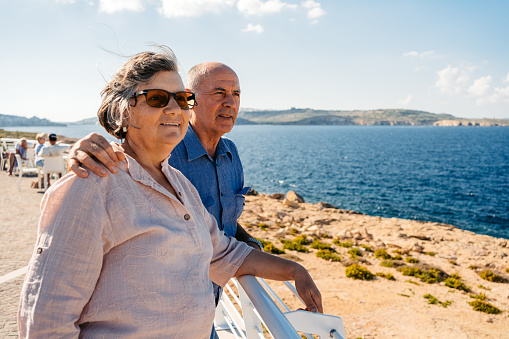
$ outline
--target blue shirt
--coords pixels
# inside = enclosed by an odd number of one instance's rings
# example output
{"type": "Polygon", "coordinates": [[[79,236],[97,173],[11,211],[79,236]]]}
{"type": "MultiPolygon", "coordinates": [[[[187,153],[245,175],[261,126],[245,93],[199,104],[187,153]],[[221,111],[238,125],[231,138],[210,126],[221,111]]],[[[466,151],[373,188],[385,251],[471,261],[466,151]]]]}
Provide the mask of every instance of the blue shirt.
{"type": "MultiPolygon", "coordinates": [[[[173,150],[169,159],[169,165],[181,171],[186,178],[195,186],[205,207],[209,213],[215,217],[218,227],[225,232],[226,236],[235,237],[237,229],[237,220],[242,213],[245,201],[244,196],[250,188],[244,186],[243,168],[235,144],[230,140],[223,137],[219,140],[214,158],[210,157],[190,125],[184,138],[173,150]]],[[[214,293],[217,304],[221,291],[221,287],[214,284],[214,293]]],[[[210,338],[216,338],[216,333],[213,326],[210,338]]]]}
{"type": "Polygon", "coordinates": [[[235,237],[237,229],[237,220],[242,213],[245,200],[244,196],[250,188],[244,186],[243,170],[236,146],[231,140],[223,137],[219,140],[214,158],[210,157],[190,125],[184,138],[174,149],[169,159],[169,165],[179,170],[185,175],[196,188],[205,207],[215,218],[220,229],[224,231],[227,236],[235,237]]]}

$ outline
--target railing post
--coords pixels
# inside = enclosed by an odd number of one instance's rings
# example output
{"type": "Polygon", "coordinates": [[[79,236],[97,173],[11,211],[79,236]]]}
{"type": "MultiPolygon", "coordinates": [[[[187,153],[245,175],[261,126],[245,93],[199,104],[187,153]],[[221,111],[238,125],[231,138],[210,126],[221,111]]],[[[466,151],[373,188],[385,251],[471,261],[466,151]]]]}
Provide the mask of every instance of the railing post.
{"type": "Polygon", "coordinates": [[[255,277],[249,275],[245,275],[237,278],[242,287],[262,318],[267,327],[267,329],[275,339],[300,339],[300,336],[285,316],[262,287],[255,277]]]}

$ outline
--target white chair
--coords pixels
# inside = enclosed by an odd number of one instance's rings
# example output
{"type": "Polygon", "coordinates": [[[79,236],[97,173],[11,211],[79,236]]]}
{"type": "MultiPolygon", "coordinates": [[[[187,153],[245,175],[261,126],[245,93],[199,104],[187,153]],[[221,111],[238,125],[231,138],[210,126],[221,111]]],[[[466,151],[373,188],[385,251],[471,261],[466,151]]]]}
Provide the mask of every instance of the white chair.
{"type": "Polygon", "coordinates": [[[26,157],[28,164],[28,166],[32,167],[36,167],[35,164],[35,149],[30,147],[31,148],[27,148],[26,153],[26,157]]]}
{"type": "Polygon", "coordinates": [[[44,157],[44,165],[42,168],[42,173],[44,180],[44,190],[46,190],[48,185],[47,180],[48,173],[49,174],[57,173],[63,175],[65,174],[65,161],[63,157],[64,156],[55,156],[53,157],[44,157]]]}
{"type": "Polygon", "coordinates": [[[39,169],[35,167],[30,167],[30,162],[28,161],[24,162],[21,158],[19,154],[15,154],[15,156],[17,164],[19,180],[18,185],[18,191],[20,191],[21,181],[23,174],[28,173],[34,173],[39,174],[39,169]]]}
{"type": "Polygon", "coordinates": [[[19,139],[7,138],[1,138],[2,146],[2,151],[5,152],[7,157],[4,159],[2,155],[1,160],[0,166],[1,164],[1,170],[5,170],[4,169],[7,163],[8,165],[9,159],[9,154],[12,153],[16,153],[15,150],[15,146],[19,141],[19,139]]]}

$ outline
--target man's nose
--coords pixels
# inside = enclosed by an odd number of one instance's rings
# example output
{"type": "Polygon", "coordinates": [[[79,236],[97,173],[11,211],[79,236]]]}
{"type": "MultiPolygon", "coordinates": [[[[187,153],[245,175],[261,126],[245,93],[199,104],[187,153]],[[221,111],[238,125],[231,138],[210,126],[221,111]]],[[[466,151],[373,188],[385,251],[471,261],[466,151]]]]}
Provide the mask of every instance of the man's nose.
{"type": "Polygon", "coordinates": [[[228,107],[235,107],[236,105],[235,97],[234,97],[233,93],[226,93],[223,103],[223,106],[228,107]]]}

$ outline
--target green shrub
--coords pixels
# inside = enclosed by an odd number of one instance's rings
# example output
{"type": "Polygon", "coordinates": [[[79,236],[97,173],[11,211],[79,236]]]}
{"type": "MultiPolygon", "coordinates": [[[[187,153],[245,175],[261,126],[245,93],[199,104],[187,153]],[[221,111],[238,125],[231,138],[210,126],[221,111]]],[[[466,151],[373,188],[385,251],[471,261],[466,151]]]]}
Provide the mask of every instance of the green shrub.
{"type": "Polygon", "coordinates": [[[472,270],[476,270],[478,267],[474,265],[470,265],[468,268],[472,270]]]}
{"type": "Polygon", "coordinates": [[[444,283],[448,287],[460,290],[467,292],[471,290],[460,280],[452,277],[448,278],[447,278],[444,283]]]}
{"type": "Polygon", "coordinates": [[[501,283],[505,283],[506,281],[507,280],[503,277],[494,273],[490,270],[486,270],[479,273],[479,276],[483,279],[492,282],[501,283]]]}
{"type": "Polygon", "coordinates": [[[279,240],[283,243],[283,248],[286,249],[300,252],[304,253],[308,253],[310,251],[303,245],[308,245],[309,243],[306,236],[303,235],[295,237],[293,240],[287,240],[283,239],[279,240]]]}
{"type": "Polygon", "coordinates": [[[356,256],[362,256],[362,253],[360,249],[356,248],[353,248],[348,251],[348,254],[354,259],[358,257],[356,256]]]}
{"type": "Polygon", "coordinates": [[[486,295],[484,293],[481,293],[477,294],[471,294],[470,297],[474,299],[481,300],[486,300],[486,295]]]}
{"type": "Polygon", "coordinates": [[[433,257],[437,254],[435,252],[426,252],[425,254],[433,257]]]}
{"type": "Polygon", "coordinates": [[[355,264],[353,264],[346,268],[345,272],[347,277],[360,280],[371,280],[375,277],[373,273],[372,273],[367,269],[362,266],[355,264]]]}
{"type": "Polygon", "coordinates": [[[350,241],[342,242],[338,239],[334,239],[333,242],[335,244],[342,247],[349,248],[353,246],[353,242],[350,241]]]}
{"type": "Polygon", "coordinates": [[[392,260],[402,260],[402,256],[399,254],[398,254],[392,258],[394,259],[392,260]]]}
{"type": "Polygon", "coordinates": [[[362,244],[364,245],[360,245],[360,247],[364,248],[366,252],[373,252],[372,248],[370,246],[366,245],[362,244]]]}
{"type": "Polygon", "coordinates": [[[256,225],[264,230],[266,230],[268,227],[268,225],[264,223],[258,223],[260,224],[256,225]]]}
{"type": "Polygon", "coordinates": [[[428,303],[431,304],[436,304],[438,303],[438,299],[430,294],[429,293],[424,296],[425,299],[428,299],[428,303]]]}
{"type": "Polygon", "coordinates": [[[426,299],[428,299],[428,303],[431,304],[437,304],[437,303],[441,305],[445,308],[451,304],[453,302],[449,301],[445,301],[445,302],[440,301],[435,297],[428,293],[423,297],[426,299]]]}
{"type": "Polygon", "coordinates": [[[330,260],[334,262],[339,262],[341,261],[341,257],[338,255],[337,255],[332,251],[328,249],[323,249],[318,251],[317,250],[316,256],[325,260],[330,260]]]}
{"type": "Polygon", "coordinates": [[[497,314],[501,313],[500,309],[486,302],[478,300],[468,302],[468,304],[472,306],[474,310],[490,314],[497,314]]]}
{"type": "Polygon", "coordinates": [[[275,254],[283,254],[286,252],[283,250],[281,250],[274,245],[273,243],[266,244],[263,248],[265,252],[275,254]]]}
{"type": "Polygon", "coordinates": [[[446,276],[446,274],[440,270],[435,268],[431,268],[426,270],[422,270],[416,267],[404,266],[399,269],[403,275],[408,276],[413,276],[419,278],[421,281],[432,284],[430,283],[440,282],[444,280],[446,276]]]}
{"type": "Polygon", "coordinates": [[[271,242],[270,241],[266,241],[266,240],[260,238],[256,238],[262,245],[264,247],[269,244],[271,244],[271,242]]]}
{"type": "Polygon", "coordinates": [[[395,265],[393,261],[387,260],[383,260],[385,261],[382,261],[380,265],[384,267],[388,267],[391,268],[395,267],[395,265]]]}
{"type": "Polygon", "coordinates": [[[506,268],[505,271],[507,273],[509,273],[509,268],[506,268]]]}
{"type": "Polygon", "coordinates": [[[386,278],[386,279],[395,281],[396,280],[392,274],[391,273],[387,273],[379,272],[375,274],[377,275],[375,276],[378,276],[386,278]]]}
{"type": "Polygon", "coordinates": [[[290,230],[290,234],[294,235],[299,233],[299,231],[297,229],[293,228],[291,229],[290,230]]]}
{"type": "Polygon", "coordinates": [[[303,245],[307,245],[310,243],[305,235],[301,235],[296,237],[291,241],[297,244],[303,245]]]}
{"type": "Polygon", "coordinates": [[[407,263],[418,263],[419,261],[418,259],[410,257],[407,257],[406,260],[407,263]]]}
{"type": "Polygon", "coordinates": [[[374,252],[375,258],[382,259],[392,259],[391,255],[387,253],[388,252],[384,249],[378,249],[374,252]]]}
{"type": "Polygon", "coordinates": [[[334,251],[330,245],[328,244],[322,243],[320,240],[316,239],[311,243],[310,247],[314,249],[325,250],[329,250],[334,251]]]}

